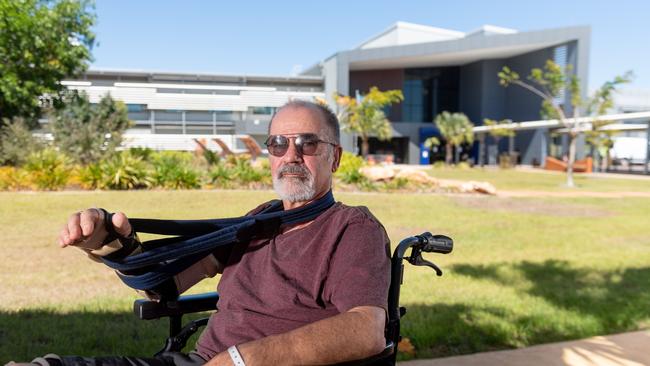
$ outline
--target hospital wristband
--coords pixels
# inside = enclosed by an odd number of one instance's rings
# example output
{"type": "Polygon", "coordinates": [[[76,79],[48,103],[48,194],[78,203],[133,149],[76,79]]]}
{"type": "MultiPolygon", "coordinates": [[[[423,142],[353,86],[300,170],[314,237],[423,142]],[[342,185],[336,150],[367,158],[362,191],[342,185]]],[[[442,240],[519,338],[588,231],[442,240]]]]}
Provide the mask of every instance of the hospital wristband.
{"type": "Polygon", "coordinates": [[[243,359],[236,346],[232,345],[234,346],[232,346],[228,348],[228,352],[235,366],[245,366],[244,360],[243,359]]]}

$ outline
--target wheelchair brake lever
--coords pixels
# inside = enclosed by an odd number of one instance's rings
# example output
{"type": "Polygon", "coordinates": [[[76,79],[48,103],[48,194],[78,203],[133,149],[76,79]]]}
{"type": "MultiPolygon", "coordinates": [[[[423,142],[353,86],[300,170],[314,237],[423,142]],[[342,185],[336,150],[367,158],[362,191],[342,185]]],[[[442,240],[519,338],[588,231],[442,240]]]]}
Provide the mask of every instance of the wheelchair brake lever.
{"type": "Polygon", "coordinates": [[[433,263],[422,258],[421,254],[416,255],[418,256],[413,257],[409,257],[408,260],[412,265],[421,266],[427,266],[431,268],[435,271],[437,276],[442,276],[443,272],[442,271],[438,266],[433,263]]]}

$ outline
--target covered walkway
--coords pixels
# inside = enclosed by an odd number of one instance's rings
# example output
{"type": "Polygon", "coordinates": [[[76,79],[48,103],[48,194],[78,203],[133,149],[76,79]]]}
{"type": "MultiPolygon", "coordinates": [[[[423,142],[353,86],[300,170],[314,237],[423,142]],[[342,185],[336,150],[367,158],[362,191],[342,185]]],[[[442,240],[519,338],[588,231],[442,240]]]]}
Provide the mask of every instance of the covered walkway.
{"type": "MultiPolygon", "coordinates": [[[[569,128],[576,129],[581,132],[592,130],[594,121],[610,123],[598,129],[604,131],[645,131],[646,141],[646,147],[645,162],[642,169],[643,174],[650,174],[650,111],[607,115],[596,117],[582,117],[575,119],[569,119],[572,123],[568,126],[564,125],[558,120],[543,120],[520,122],[515,122],[508,124],[503,124],[496,126],[478,126],[473,128],[473,132],[477,135],[476,139],[479,143],[478,154],[478,165],[482,166],[486,164],[488,159],[486,152],[487,142],[487,137],[492,130],[502,129],[520,131],[544,129],[562,134],[569,132],[569,128]]],[[[514,138],[510,137],[508,147],[509,154],[513,157],[514,149],[514,138]]],[[[539,164],[542,164],[547,156],[549,156],[547,146],[542,146],[542,158],[539,164]]]]}

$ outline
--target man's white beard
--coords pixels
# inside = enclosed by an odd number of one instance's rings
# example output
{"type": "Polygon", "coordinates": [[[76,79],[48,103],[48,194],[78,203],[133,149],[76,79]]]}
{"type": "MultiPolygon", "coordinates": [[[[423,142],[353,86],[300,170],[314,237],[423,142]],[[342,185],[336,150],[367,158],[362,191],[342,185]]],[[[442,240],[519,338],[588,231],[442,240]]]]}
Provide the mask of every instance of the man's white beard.
{"type": "Polygon", "coordinates": [[[303,166],[285,165],[278,171],[277,175],[273,176],[273,183],[274,189],[281,199],[290,202],[299,202],[308,201],[314,198],[316,194],[314,177],[313,176],[308,169],[303,166]],[[284,173],[290,173],[299,174],[303,176],[283,176],[284,173]]]}

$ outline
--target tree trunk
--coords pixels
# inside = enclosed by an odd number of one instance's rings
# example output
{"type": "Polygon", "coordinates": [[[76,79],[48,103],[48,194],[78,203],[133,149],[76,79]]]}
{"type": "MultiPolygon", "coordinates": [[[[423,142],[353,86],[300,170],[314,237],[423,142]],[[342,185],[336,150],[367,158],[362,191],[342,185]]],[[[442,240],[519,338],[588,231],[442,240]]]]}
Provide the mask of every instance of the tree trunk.
{"type": "Polygon", "coordinates": [[[369,152],[369,148],[368,137],[362,136],[361,135],[362,140],[361,149],[362,155],[364,159],[367,159],[369,152]]]}
{"type": "Polygon", "coordinates": [[[573,133],[569,133],[569,155],[567,165],[567,187],[573,187],[575,186],[573,178],[573,166],[575,161],[577,136],[573,133]]]}
{"type": "Polygon", "coordinates": [[[605,151],[605,155],[601,157],[601,171],[606,173],[609,167],[609,149],[606,149],[605,151]]]}
{"type": "Polygon", "coordinates": [[[499,147],[500,137],[498,136],[493,136],[494,142],[495,146],[496,144],[496,150],[495,148],[496,153],[495,160],[497,166],[499,166],[499,158],[500,152],[499,147]]]}
{"type": "Polygon", "coordinates": [[[453,152],[452,150],[452,146],[450,143],[446,143],[446,148],[445,159],[446,165],[450,165],[452,161],[453,152]]]}
{"type": "Polygon", "coordinates": [[[484,167],[486,159],[487,159],[486,154],[487,150],[486,143],[486,134],[480,134],[479,141],[479,163],[480,167],[484,167]]]}

